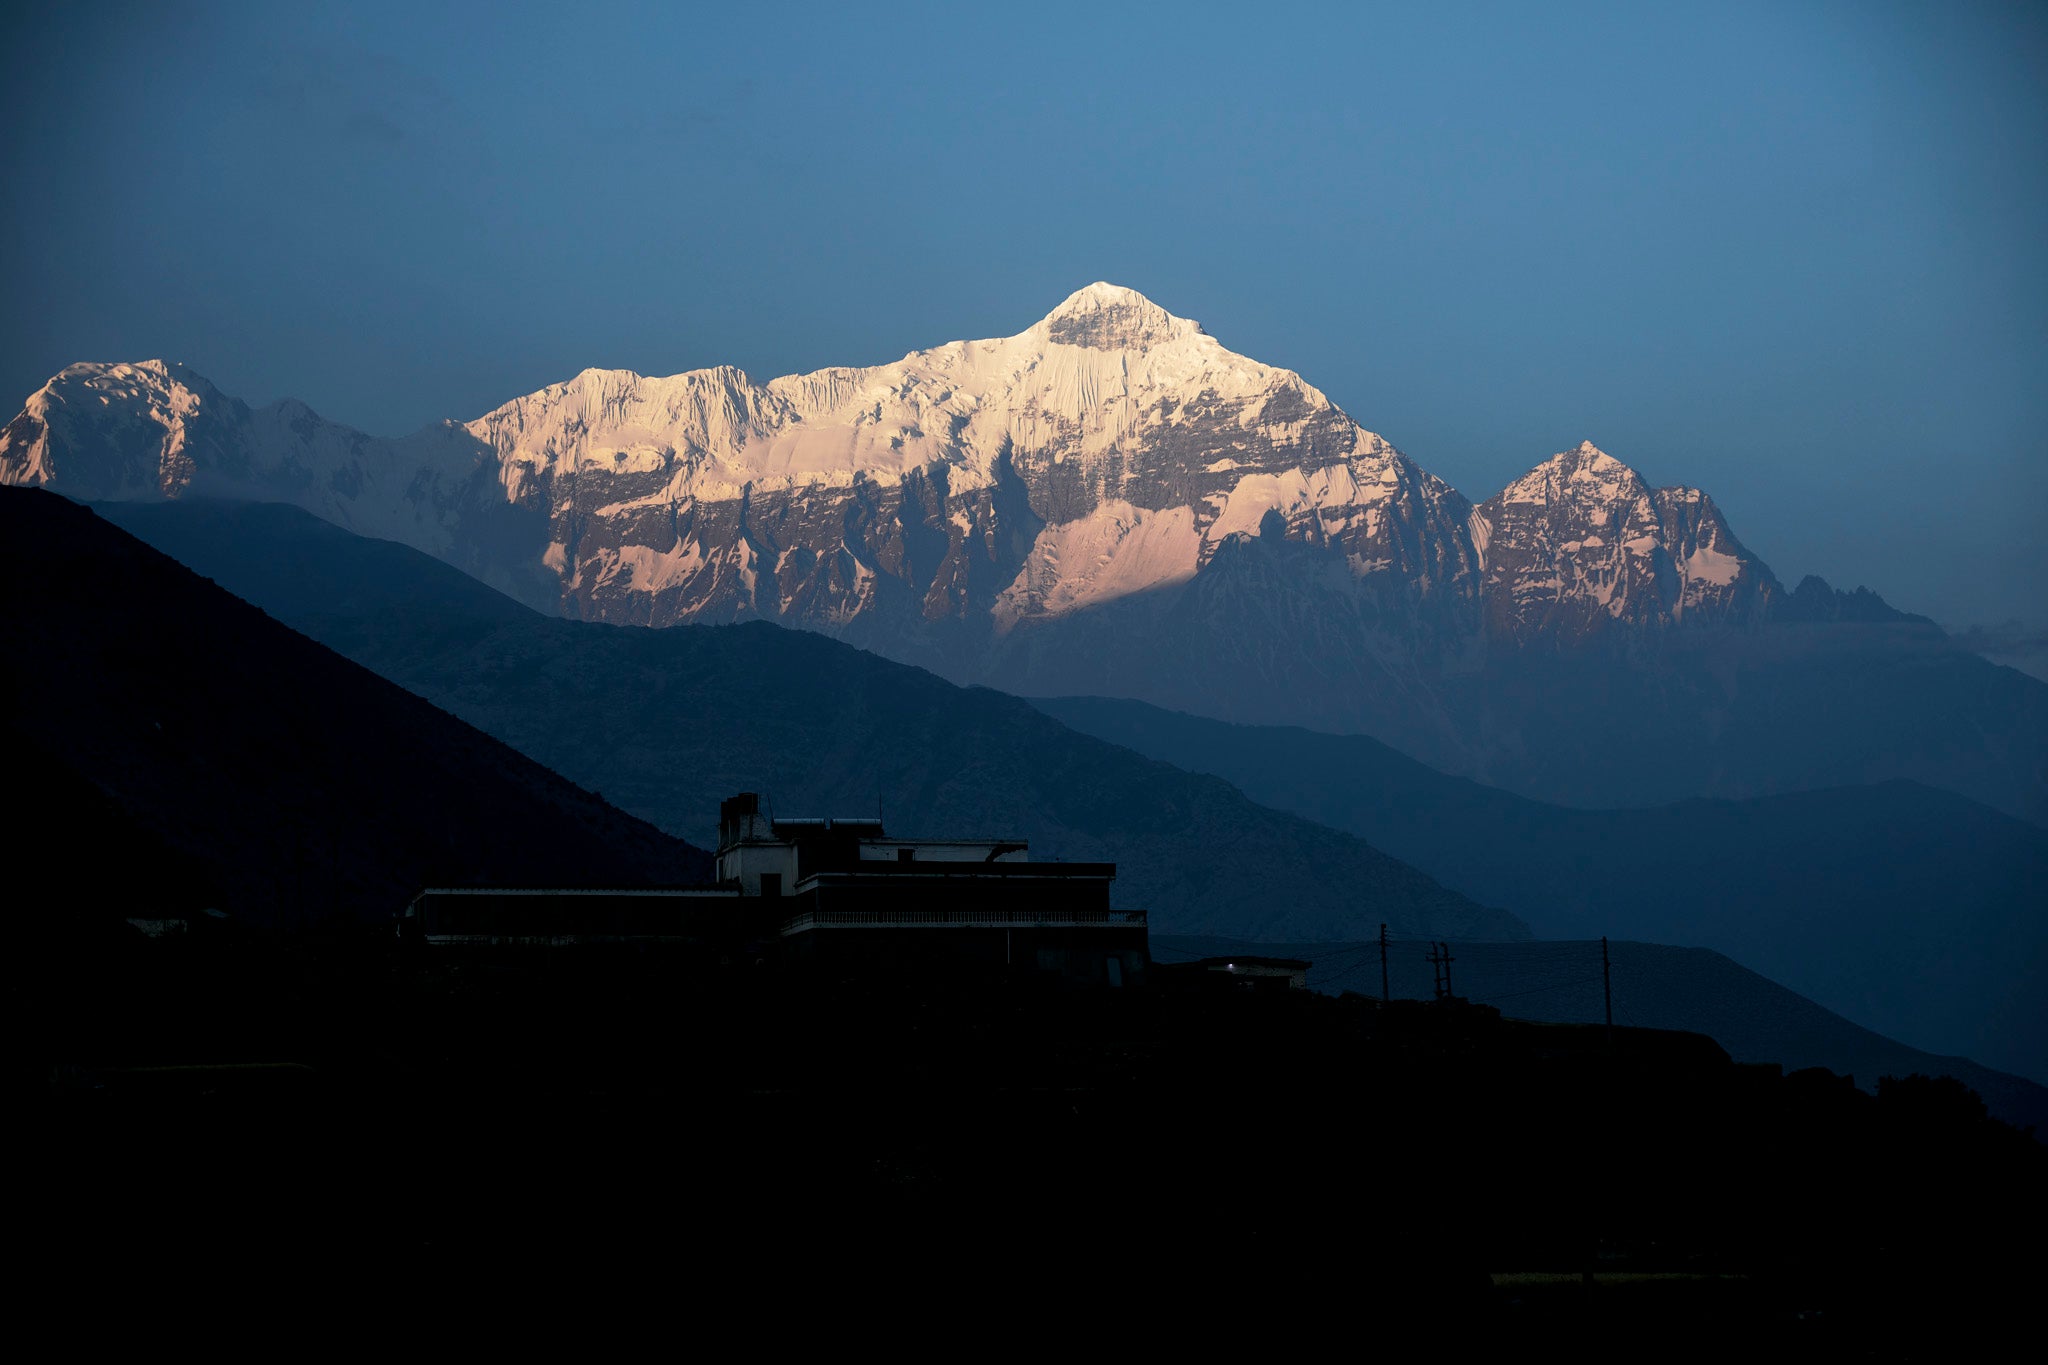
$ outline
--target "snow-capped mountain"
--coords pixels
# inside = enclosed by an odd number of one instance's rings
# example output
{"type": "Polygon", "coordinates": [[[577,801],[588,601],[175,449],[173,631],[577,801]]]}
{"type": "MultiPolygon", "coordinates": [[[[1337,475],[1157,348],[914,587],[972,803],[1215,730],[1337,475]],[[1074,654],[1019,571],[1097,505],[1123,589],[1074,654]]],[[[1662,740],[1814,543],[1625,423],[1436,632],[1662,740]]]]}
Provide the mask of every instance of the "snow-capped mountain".
{"type": "Polygon", "coordinates": [[[0,433],[0,485],[43,485],[78,500],[161,500],[209,496],[291,503],[363,535],[399,541],[434,554],[531,603],[551,602],[555,588],[528,549],[544,528],[526,521],[504,495],[489,450],[462,426],[447,421],[398,440],[379,439],[321,418],[295,399],[254,410],[179,363],[149,360],[130,364],[74,364],[53,377],[0,433]]]}
{"type": "MultiPolygon", "coordinates": [[[[1299,375],[1245,358],[1132,290],[1094,283],[1015,336],[945,344],[887,364],[757,380],[729,366],[660,378],[592,369],[472,419],[385,441],[320,419],[296,401],[253,410],[178,364],[76,364],[54,377],[0,434],[0,483],[43,484],[80,499],[168,499],[207,494],[291,502],[354,531],[415,545],[543,609],[611,622],[660,626],[760,618],[827,632],[952,677],[1037,696],[1093,691],[1229,719],[1371,733],[1431,762],[1567,800],[1536,740],[1592,695],[1576,673],[1518,689],[1494,685],[1502,669],[1645,646],[1843,615],[1832,589],[1787,594],[1697,489],[1651,489],[1626,465],[1588,443],[1550,458],[1478,507],[1355,421],[1299,375]]],[[[1728,685],[1703,672],[1680,687],[1652,686],[1711,729],[1728,685]]],[[[1584,721],[1605,734],[1645,702],[1584,721]]]]}
{"type": "MultiPolygon", "coordinates": [[[[1299,375],[1245,358],[1131,290],[1096,283],[1014,337],[950,343],[879,367],[826,370],[759,383],[729,366],[663,378],[592,369],[471,420],[384,441],[320,419],[296,401],[254,411],[176,363],[73,365],[51,380],[0,435],[0,482],[44,484],[86,500],[228,495],[291,501],[351,529],[412,544],[579,616],[655,625],[756,616],[886,642],[926,655],[913,623],[961,622],[980,645],[1024,626],[1181,589],[1207,571],[1227,542],[1275,536],[1310,549],[1319,594],[1350,598],[1346,612],[1435,656],[1458,656],[1484,621],[1518,642],[1563,620],[1604,614],[1633,623],[1740,614],[1772,589],[1700,494],[1646,489],[1626,467],[1587,446],[1553,459],[1479,509],[1340,410],[1299,375]]],[[[977,671],[954,633],[941,654],[956,672],[977,671]]]]}
{"type": "MultiPolygon", "coordinates": [[[[1189,582],[1227,541],[1279,515],[1291,537],[1332,550],[1386,606],[1410,613],[1438,597],[1470,597],[1477,574],[1464,499],[1346,416],[1298,375],[1249,360],[1131,291],[1099,283],[1078,292],[1016,337],[953,343],[869,369],[833,369],[757,383],[733,368],[652,379],[621,371],[590,371],[489,413],[466,427],[496,456],[507,502],[545,513],[550,531],[540,557],[559,576],[564,608],[584,616],[657,625],[758,616],[879,641],[934,660],[919,625],[960,621],[977,639],[1189,582]]],[[[955,672],[973,668],[952,643],[944,651],[955,672]]]]}

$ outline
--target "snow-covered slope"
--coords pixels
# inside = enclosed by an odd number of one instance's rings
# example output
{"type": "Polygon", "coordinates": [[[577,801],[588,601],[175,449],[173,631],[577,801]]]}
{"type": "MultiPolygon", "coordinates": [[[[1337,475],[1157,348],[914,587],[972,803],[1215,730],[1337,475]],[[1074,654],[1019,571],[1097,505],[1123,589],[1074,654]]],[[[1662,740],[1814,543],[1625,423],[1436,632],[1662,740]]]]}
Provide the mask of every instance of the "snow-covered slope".
{"type": "Polygon", "coordinates": [[[905,634],[900,618],[966,620],[997,632],[1190,580],[1231,534],[1254,533],[1275,512],[1294,536],[1342,552],[1357,577],[1399,581],[1399,595],[1470,592],[1476,575],[1464,500],[1345,415],[1298,375],[1247,359],[1132,291],[1098,283],[1077,292],[1035,325],[1012,337],[953,343],[868,369],[832,369],[760,383],[729,367],[657,379],[596,370],[510,403],[466,426],[497,455],[508,501],[545,511],[551,532],[543,556],[578,614],[655,624],[756,615],[824,629],[905,634]]]}

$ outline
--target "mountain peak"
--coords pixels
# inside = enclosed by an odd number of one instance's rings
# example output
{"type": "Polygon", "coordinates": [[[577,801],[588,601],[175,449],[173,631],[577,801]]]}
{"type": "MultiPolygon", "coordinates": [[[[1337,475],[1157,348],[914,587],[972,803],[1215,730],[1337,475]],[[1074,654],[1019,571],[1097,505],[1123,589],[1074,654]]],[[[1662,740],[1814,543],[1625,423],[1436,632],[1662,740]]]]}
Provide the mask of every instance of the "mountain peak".
{"type": "Polygon", "coordinates": [[[1551,463],[1571,465],[1575,467],[1597,470],[1618,469],[1628,469],[1626,465],[1588,440],[1582,440],[1576,447],[1553,456],[1551,463]]]}
{"type": "Polygon", "coordinates": [[[1135,290],[1098,280],[1072,293],[1039,323],[1051,342],[1108,350],[1139,349],[1191,336],[1205,335],[1201,324],[1174,316],[1135,290]]]}
{"type": "Polygon", "coordinates": [[[1051,311],[1047,318],[1054,318],[1098,310],[1104,307],[1138,307],[1156,310],[1158,306],[1137,290],[1104,281],[1096,281],[1076,290],[1051,311]]]}
{"type": "Polygon", "coordinates": [[[1605,501],[1647,492],[1635,470],[1587,440],[1568,450],[1554,454],[1495,495],[1488,505],[1518,503],[1546,503],[1568,492],[1605,501]]]}
{"type": "Polygon", "coordinates": [[[152,358],[130,362],[77,362],[63,368],[44,385],[45,392],[68,385],[83,385],[89,387],[141,383],[145,385],[180,386],[195,389],[211,389],[213,385],[181,362],[152,358]]]}

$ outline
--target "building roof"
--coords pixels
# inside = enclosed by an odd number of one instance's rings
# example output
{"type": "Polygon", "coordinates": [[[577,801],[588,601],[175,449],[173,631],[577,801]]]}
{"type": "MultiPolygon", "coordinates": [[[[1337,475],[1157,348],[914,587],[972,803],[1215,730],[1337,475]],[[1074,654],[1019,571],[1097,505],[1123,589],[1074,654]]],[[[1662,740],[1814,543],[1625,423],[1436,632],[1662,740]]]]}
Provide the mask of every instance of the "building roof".
{"type": "Polygon", "coordinates": [[[872,883],[896,878],[927,879],[996,879],[1016,881],[1035,879],[1083,880],[1093,878],[1108,880],[1115,878],[1116,864],[1104,862],[1022,862],[933,860],[924,861],[862,860],[806,872],[798,878],[799,885],[813,881],[854,881],[872,883]]]}
{"type": "Polygon", "coordinates": [[[423,888],[416,896],[477,896],[672,897],[727,897],[738,894],[733,888],[714,885],[698,885],[683,887],[644,888],[580,887],[500,887],[490,886],[432,887],[423,888]]]}

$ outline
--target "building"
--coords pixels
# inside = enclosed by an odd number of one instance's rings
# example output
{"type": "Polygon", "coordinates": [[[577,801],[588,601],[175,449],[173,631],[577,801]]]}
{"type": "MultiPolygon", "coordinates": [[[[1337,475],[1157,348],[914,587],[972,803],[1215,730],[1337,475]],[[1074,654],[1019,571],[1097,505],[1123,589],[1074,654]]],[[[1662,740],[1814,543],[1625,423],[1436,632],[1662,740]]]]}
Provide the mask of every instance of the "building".
{"type": "Polygon", "coordinates": [[[1117,987],[1144,982],[1151,966],[1145,912],[1112,910],[1109,895],[1116,868],[1112,863],[1031,861],[1025,840],[910,840],[888,836],[879,819],[771,819],[756,794],[744,793],[721,802],[715,886],[647,889],[439,887],[421,891],[398,922],[401,937],[443,947],[507,948],[591,945],[690,945],[832,972],[891,972],[926,977],[1046,972],[1070,983],[1117,987]]]}
{"type": "Polygon", "coordinates": [[[921,974],[976,969],[1050,972],[1069,982],[1115,986],[1142,983],[1150,966],[1145,912],[1112,910],[1110,900],[1114,863],[1031,862],[1025,840],[909,840],[888,835],[877,817],[776,819],[763,812],[758,794],[744,793],[721,802],[717,868],[719,883],[762,909],[758,918],[790,961],[827,969],[892,970],[921,974]]]}

